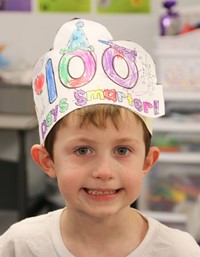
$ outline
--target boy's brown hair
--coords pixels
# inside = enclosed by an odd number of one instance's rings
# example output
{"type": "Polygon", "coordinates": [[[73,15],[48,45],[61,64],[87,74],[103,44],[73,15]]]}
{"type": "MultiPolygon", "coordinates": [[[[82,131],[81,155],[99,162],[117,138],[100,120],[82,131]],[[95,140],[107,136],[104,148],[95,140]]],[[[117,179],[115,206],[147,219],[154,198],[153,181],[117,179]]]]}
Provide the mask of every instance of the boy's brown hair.
{"type": "MultiPolygon", "coordinates": [[[[81,108],[74,111],[72,112],[75,113],[80,119],[80,127],[85,126],[83,125],[93,124],[95,127],[104,129],[105,127],[106,129],[106,122],[108,118],[113,122],[114,126],[118,129],[118,122],[120,118],[122,110],[126,108],[122,107],[113,105],[99,104],[98,105],[94,105],[81,108]]],[[[45,141],[44,145],[52,160],[53,160],[54,156],[53,152],[54,144],[57,132],[58,132],[59,128],[66,125],[66,121],[65,117],[60,120],[52,129],[48,135],[45,141]]],[[[151,143],[151,135],[142,119],[131,111],[127,109],[126,110],[132,113],[137,118],[139,122],[141,122],[143,129],[143,137],[145,145],[145,156],[148,154],[151,143]]]]}

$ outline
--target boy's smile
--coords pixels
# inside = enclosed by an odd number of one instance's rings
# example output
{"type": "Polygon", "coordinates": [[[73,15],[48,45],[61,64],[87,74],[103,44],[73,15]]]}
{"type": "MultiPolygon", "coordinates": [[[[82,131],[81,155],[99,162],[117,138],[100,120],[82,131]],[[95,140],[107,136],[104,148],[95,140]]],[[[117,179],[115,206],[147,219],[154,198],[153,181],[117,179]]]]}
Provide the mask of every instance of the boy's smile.
{"type": "Polygon", "coordinates": [[[83,188],[83,189],[87,195],[88,198],[95,201],[111,201],[115,199],[121,191],[123,189],[104,189],[106,188],[98,189],[100,188],[93,189],[83,188]]]}

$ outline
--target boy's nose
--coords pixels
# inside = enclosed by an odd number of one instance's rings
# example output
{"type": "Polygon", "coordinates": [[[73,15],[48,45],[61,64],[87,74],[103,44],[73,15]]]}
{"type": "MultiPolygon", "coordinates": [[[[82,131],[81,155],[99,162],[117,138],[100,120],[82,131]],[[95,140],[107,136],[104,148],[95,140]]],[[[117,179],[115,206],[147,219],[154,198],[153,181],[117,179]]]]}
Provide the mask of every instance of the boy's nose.
{"type": "Polygon", "coordinates": [[[93,173],[93,177],[103,180],[109,180],[113,178],[115,173],[113,164],[111,160],[107,158],[104,158],[102,159],[98,162],[94,168],[93,173]]]}

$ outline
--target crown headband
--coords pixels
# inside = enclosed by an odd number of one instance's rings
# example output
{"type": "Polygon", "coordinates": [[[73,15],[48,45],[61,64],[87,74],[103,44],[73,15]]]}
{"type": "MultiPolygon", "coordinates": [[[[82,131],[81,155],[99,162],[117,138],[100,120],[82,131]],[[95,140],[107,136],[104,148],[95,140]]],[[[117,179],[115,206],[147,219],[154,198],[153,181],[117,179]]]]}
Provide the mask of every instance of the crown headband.
{"type": "Polygon", "coordinates": [[[128,41],[113,41],[112,37],[105,27],[98,23],[87,20],[76,19],[64,24],[57,33],[54,43],[53,49],[48,52],[39,59],[35,64],[32,84],[35,104],[39,127],[40,143],[43,144],[46,137],[51,129],[60,119],[74,110],[87,106],[97,104],[112,104],[121,106],[129,109],[140,116],[144,121],[151,134],[152,134],[151,119],[164,115],[164,110],[163,87],[157,84],[154,62],[150,56],[142,47],[135,43],[128,41]]]}

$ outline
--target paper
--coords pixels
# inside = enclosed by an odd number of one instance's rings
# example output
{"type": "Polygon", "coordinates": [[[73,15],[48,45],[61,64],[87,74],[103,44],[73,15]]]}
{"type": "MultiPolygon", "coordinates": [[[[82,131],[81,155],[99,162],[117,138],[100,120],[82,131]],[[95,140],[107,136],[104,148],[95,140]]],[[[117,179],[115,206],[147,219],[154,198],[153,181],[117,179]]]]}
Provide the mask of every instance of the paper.
{"type": "Polygon", "coordinates": [[[97,10],[100,13],[146,13],[150,12],[150,0],[98,0],[97,3],[98,3],[97,10]]]}
{"type": "Polygon", "coordinates": [[[49,0],[38,0],[38,7],[39,11],[44,12],[90,12],[90,10],[91,0],[53,0],[55,1],[49,0]]]}
{"type": "Polygon", "coordinates": [[[0,0],[0,11],[31,11],[31,0],[0,0]]]}
{"type": "Polygon", "coordinates": [[[43,141],[54,124],[61,118],[72,111],[82,107],[97,104],[114,104],[125,107],[141,115],[152,118],[160,116],[164,114],[164,103],[162,90],[162,86],[157,84],[154,62],[148,53],[138,45],[129,41],[113,41],[111,34],[100,24],[85,20],[74,20],[67,23],[61,27],[56,36],[53,49],[39,59],[35,66],[33,80],[34,96],[39,123],[41,143],[43,141]]]}

